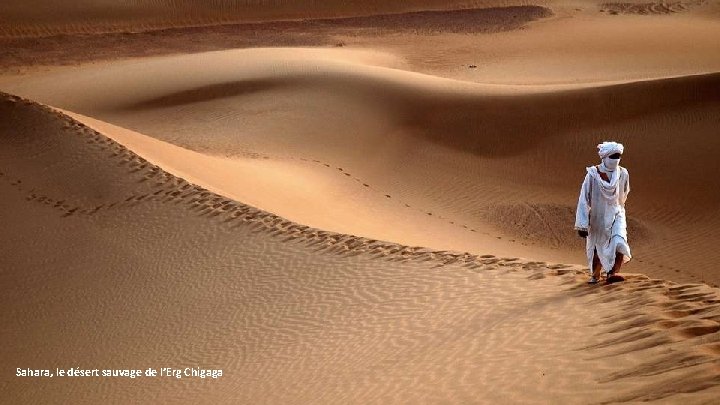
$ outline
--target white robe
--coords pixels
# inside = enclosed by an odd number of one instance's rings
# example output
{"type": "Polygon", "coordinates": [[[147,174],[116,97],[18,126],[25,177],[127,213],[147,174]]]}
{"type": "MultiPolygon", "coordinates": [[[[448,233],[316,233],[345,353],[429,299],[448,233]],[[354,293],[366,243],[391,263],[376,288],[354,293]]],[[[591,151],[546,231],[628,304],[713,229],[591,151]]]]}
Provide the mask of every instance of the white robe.
{"type": "Polygon", "coordinates": [[[616,251],[624,255],[623,262],[628,262],[632,258],[627,239],[627,225],[624,205],[630,190],[628,170],[618,165],[615,171],[606,173],[610,179],[610,184],[599,176],[597,166],[587,167],[587,172],[581,188],[576,214],[575,230],[587,230],[589,234],[586,240],[586,252],[590,271],[592,275],[592,263],[595,249],[605,273],[609,272],[615,264],[616,251]]]}

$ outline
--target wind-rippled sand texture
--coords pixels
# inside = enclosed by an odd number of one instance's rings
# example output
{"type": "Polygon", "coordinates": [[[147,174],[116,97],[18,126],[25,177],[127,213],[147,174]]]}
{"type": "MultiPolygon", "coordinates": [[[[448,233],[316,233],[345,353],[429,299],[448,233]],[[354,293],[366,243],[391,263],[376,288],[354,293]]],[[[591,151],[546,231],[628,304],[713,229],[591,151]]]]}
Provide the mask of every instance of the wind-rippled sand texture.
{"type": "Polygon", "coordinates": [[[662,399],[670,402],[709,403],[720,394],[718,374],[720,298],[716,289],[694,284],[678,284],[631,274],[623,285],[586,286],[580,267],[406,246],[314,229],[220,196],[168,173],[101,134],[55,110],[15,96],[3,95],[0,104],[0,219],[3,223],[2,244],[10,254],[0,255],[0,284],[4,286],[0,319],[6,331],[0,338],[2,363],[10,367],[64,367],[109,368],[182,366],[224,369],[221,380],[161,379],[19,379],[5,373],[0,386],[2,397],[13,402],[51,402],[73,397],[77,402],[319,403],[510,402],[602,403],[662,399]]]}
{"type": "MultiPolygon", "coordinates": [[[[521,5],[456,10],[433,10],[415,11],[392,14],[379,14],[354,17],[255,22],[230,24],[214,24],[199,26],[180,26],[176,28],[154,29],[135,24],[134,29],[115,30],[111,32],[95,32],[83,33],[65,32],[41,35],[15,35],[2,32],[10,29],[0,24],[0,46],[5,50],[0,56],[0,71],[13,71],[19,67],[62,65],[71,65],[90,61],[166,54],[189,53],[226,49],[268,46],[345,46],[344,36],[381,36],[404,33],[434,35],[445,33],[470,34],[500,32],[517,29],[534,20],[548,17],[554,14],[546,7],[521,5]]],[[[18,21],[11,17],[7,21],[18,21]]]]}
{"type": "Polygon", "coordinates": [[[430,11],[443,11],[447,18],[447,11],[475,8],[524,6],[545,3],[514,0],[488,1],[436,0],[417,0],[398,2],[390,2],[378,0],[321,2],[312,0],[290,1],[271,0],[267,1],[223,0],[200,2],[188,0],[97,0],[90,2],[79,0],[61,2],[30,2],[22,0],[5,0],[0,12],[0,37],[41,37],[70,34],[93,34],[113,32],[137,32],[164,29],[239,23],[257,23],[282,20],[288,21],[330,19],[356,19],[369,16],[385,15],[384,19],[392,20],[392,14],[412,13],[430,11]]]}

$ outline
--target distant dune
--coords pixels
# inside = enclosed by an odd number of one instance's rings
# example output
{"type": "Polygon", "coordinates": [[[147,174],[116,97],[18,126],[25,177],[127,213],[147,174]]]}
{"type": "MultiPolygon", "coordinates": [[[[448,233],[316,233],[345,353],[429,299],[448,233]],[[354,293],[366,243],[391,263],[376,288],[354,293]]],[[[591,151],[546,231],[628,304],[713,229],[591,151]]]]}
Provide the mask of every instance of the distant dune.
{"type": "Polygon", "coordinates": [[[14,0],[6,0],[0,10],[0,37],[12,37],[27,36],[34,37],[63,34],[115,32],[134,32],[168,28],[277,20],[317,19],[366,16],[432,10],[448,10],[473,8],[535,5],[545,3],[519,0],[487,1],[446,0],[417,0],[398,2],[374,0],[329,1],[323,2],[312,0],[281,1],[277,0],[250,1],[244,0],[217,0],[206,2],[187,0],[108,0],[92,1],[76,0],[61,2],[14,0]]]}
{"type": "Polygon", "coordinates": [[[298,20],[277,20],[194,26],[180,26],[161,29],[129,29],[87,34],[70,32],[42,35],[2,35],[3,31],[0,23],[0,46],[6,50],[0,57],[0,72],[19,67],[27,69],[47,65],[69,65],[96,60],[102,60],[141,56],[200,52],[225,49],[276,46],[345,46],[343,36],[383,36],[402,33],[436,35],[449,33],[460,34],[489,33],[516,30],[533,21],[552,16],[552,10],[537,6],[510,6],[451,10],[410,11],[401,13],[364,15],[357,17],[302,19],[298,20]]]}

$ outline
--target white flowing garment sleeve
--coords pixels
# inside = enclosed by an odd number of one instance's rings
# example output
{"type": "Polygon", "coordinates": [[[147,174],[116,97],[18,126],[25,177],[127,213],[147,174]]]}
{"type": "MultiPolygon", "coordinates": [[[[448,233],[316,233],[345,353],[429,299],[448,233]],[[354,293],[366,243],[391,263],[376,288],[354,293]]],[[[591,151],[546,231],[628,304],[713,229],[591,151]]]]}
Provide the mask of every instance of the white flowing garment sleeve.
{"type": "Polygon", "coordinates": [[[630,191],[629,173],[626,169],[625,171],[626,179],[623,191],[621,195],[621,205],[624,207],[628,195],[630,191]]]}
{"type": "Polygon", "coordinates": [[[591,195],[591,178],[589,173],[586,175],[581,187],[578,204],[576,212],[575,230],[589,230],[589,219],[591,195]]]}

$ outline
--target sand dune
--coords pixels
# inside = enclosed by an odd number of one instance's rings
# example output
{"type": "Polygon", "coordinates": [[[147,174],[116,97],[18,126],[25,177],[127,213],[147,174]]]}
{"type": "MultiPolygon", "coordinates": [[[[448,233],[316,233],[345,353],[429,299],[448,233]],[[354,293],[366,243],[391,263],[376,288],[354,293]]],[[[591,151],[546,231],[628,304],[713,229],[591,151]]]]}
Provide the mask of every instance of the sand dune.
{"type": "Polygon", "coordinates": [[[707,2],[704,0],[698,0],[694,1],[677,1],[663,2],[659,1],[655,2],[607,2],[601,4],[601,12],[606,12],[612,15],[623,14],[638,14],[642,15],[663,14],[667,14],[684,12],[696,7],[701,6],[707,2]]]}
{"type": "Polygon", "coordinates": [[[15,97],[3,96],[0,106],[0,171],[3,243],[12,252],[33,250],[44,254],[1,256],[2,284],[14,286],[2,295],[2,321],[9,332],[2,335],[2,363],[39,369],[56,365],[109,368],[176,366],[224,369],[221,379],[42,379],[17,378],[2,385],[3,397],[24,403],[72,397],[91,402],[113,400],[173,402],[349,402],[353,403],[424,402],[534,402],[540,397],[563,403],[601,403],[659,399],[703,404],[718,396],[717,375],[719,312],[717,290],[700,285],[679,285],[632,274],[624,285],[595,288],[583,285],[579,267],[415,248],[309,228],[214,194],[170,174],[99,133],[53,110],[15,97]]]}
{"type": "Polygon", "coordinates": [[[518,29],[485,34],[401,35],[337,35],[349,47],[369,47],[389,51],[406,59],[410,70],[433,75],[481,83],[512,84],[549,84],[584,83],[620,80],[635,80],[716,72],[720,69],[720,54],[716,39],[720,33],[720,22],[710,14],[680,13],[660,16],[638,15],[609,15],[599,12],[592,3],[583,2],[582,7],[566,10],[553,6],[554,17],[535,20],[518,29]]]}
{"type": "Polygon", "coordinates": [[[29,36],[21,34],[6,33],[3,37],[3,28],[0,24],[0,46],[6,50],[0,56],[0,72],[16,69],[34,69],[49,65],[69,65],[91,61],[124,58],[138,56],[201,52],[215,50],[254,47],[281,46],[344,46],[345,41],[339,37],[381,37],[404,33],[414,35],[467,34],[490,33],[517,30],[534,21],[552,16],[553,12],[547,8],[533,5],[525,6],[496,6],[492,7],[451,10],[431,10],[337,18],[319,18],[283,21],[248,22],[232,24],[214,24],[190,27],[182,25],[174,28],[154,29],[134,23],[134,29],[128,28],[119,32],[97,33],[90,26],[91,35],[67,33],[56,35],[29,36]],[[65,52],[71,47],[74,52],[65,52]]]}
{"type": "Polygon", "coordinates": [[[288,2],[273,0],[266,1],[224,0],[200,3],[189,0],[142,0],[96,1],[74,0],[62,3],[43,1],[6,0],[0,12],[0,37],[37,37],[77,33],[136,32],[181,27],[282,20],[336,18],[349,18],[376,15],[384,15],[433,10],[443,11],[469,8],[521,6],[543,3],[518,0],[485,1],[445,0],[416,0],[400,2],[389,2],[377,0],[331,2],[321,2],[306,0],[288,2]]]}
{"type": "Polygon", "coordinates": [[[711,235],[718,224],[718,181],[702,174],[715,169],[720,145],[714,135],[720,76],[709,74],[625,82],[522,86],[473,84],[398,70],[404,62],[388,54],[366,50],[258,49],[147,59],[41,75],[4,85],[9,90],[100,121],[86,121],[122,143],[124,129],[144,135],[146,140],[125,144],[170,171],[234,199],[247,202],[303,224],[334,231],[436,248],[519,256],[546,261],[582,263],[582,242],[572,231],[574,205],[584,166],[595,163],[593,145],[604,138],[618,138],[629,147],[624,162],[631,170],[634,187],[629,204],[631,236],[637,258],[633,270],[676,280],[720,282],[711,235]],[[182,148],[155,142],[159,151],[146,151],[150,136],[182,148]],[[225,171],[213,165],[224,158],[225,171]]]}
{"type": "Polygon", "coordinates": [[[0,362],[10,369],[0,380],[0,399],[14,403],[56,402],[251,403],[596,403],[646,402],[708,404],[720,397],[720,297],[716,230],[720,224],[719,138],[720,106],[720,1],[608,2],[496,0],[468,1],[195,1],[169,0],[47,2],[9,0],[0,10],[0,111],[0,324],[0,362]],[[627,145],[622,164],[630,169],[629,233],[635,259],[624,267],[625,284],[587,286],[582,239],[573,231],[574,209],[585,166],[597,163],[594,144],[612,138],[627,145]],[[33,378],[10,375],[15,369],[192,367],[224,370],[221,378],[33,378]]]}
{"type": "Polygon", "coordinates": [[[600,4],[563,2],[543,6],[517,5],[501,2],[474,4],[477,8],[455,11],[412,12],[388,15],[379,14],[360,18],[328,19],[214,25],[158,30],[101,34],[59,35],[43,37],[0,37],[0,73],[23,73],[55,66],[155,55],[179,54],[252,47],[343,47],[380,49],[405,59],[408,70],[473,82],[513,84],[576,83],[612,80],[632,80],[713,72],[720,70],[720,54],[715,39],[720,33],[720,23],[712,15],[720,15],[720,2],[707,2],[691,11],[660,16],[638,15],[612,15],[602,12],[600,4]]]}

